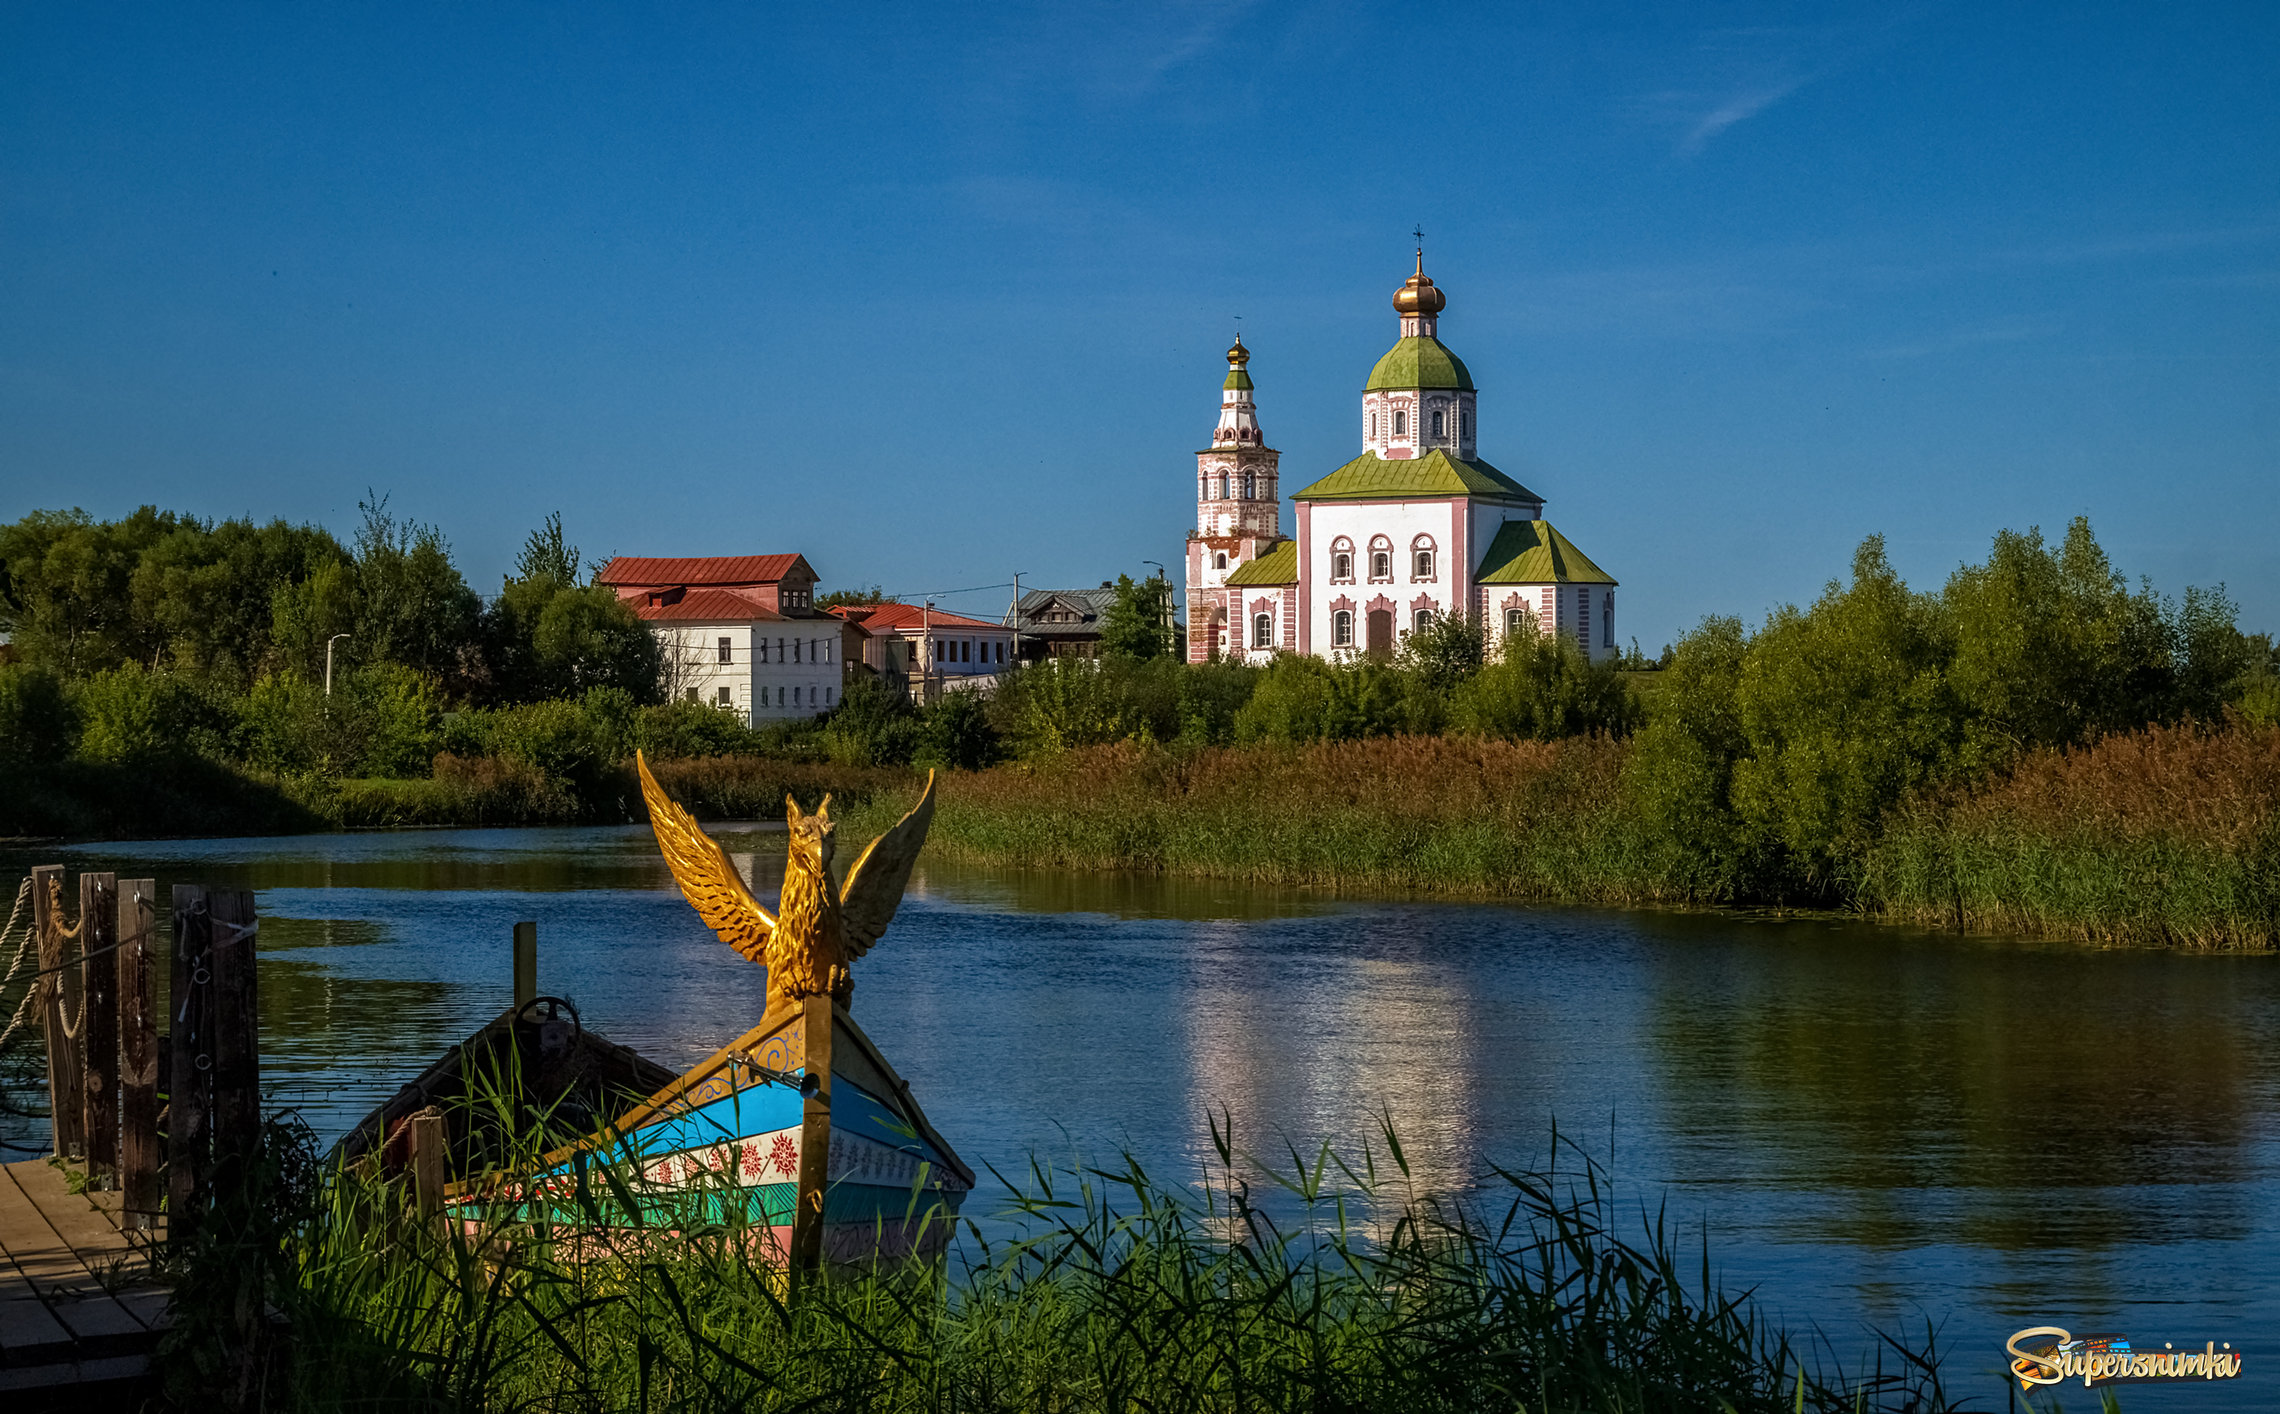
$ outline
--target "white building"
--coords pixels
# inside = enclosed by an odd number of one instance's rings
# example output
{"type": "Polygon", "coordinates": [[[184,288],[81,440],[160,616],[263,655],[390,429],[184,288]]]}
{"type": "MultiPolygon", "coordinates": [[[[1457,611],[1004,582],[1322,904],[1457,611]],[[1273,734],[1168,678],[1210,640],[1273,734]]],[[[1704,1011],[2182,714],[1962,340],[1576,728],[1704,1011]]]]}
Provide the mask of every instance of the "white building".
{"type": "Polygon", "coordinates": [[[815,573],[800,554],[679,558],[616,557],[596,575],[650,627],[664,649],[668,686],[676,696],[737,711],[750,725],[814,715],[837,704],[841,687],[843,622],[812,607],[815,573]]]}
{"type": "Polygon", "coordinates": [[[838,607],[829,612],[859,627],[866,637],[864,662],[890,682],[906,685],[913,695],[925,701],[943,689],[987,688],[1013,661],[1014,632],[1005,626],[922,605],[887,603],[838,607]]]}
{"type": "Polygon", "coordinates": [[[1401,635],[1454,612],[1482,621],[1494,645],[1512,634],[1548,632],[1567,636],[1595,660],[1615,653],[1614,580],[1542,518],[1543,499],[1477,456],[1476,390],[1466,366],[1437,339],[1437,317],[1447,298],[1423,272],[1421,250],[1416,271],[1394,297],[1401,337],[1370,373],[1362,397],[1363,454],[1296,493],[1296,539],[1281,537],[1272,500],[1263,507],[1244,503],[1245,467],[1257,463],[1263,495],[1272,498],[1275,454],[1260,446],[1246,349],[1232,348],[1215,450],[1202,454],[1198,528],[1188,540],[1190,659],[1221,653],[1260,662],[1279,650],[1330,657],[1391,654],[1401,635]]]}

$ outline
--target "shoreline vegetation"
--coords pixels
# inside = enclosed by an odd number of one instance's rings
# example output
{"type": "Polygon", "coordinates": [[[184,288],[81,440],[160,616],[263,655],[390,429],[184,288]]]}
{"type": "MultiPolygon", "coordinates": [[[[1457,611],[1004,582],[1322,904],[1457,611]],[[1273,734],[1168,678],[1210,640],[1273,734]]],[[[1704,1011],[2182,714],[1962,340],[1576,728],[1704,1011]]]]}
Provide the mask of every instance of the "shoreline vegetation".
{"type": "Polygon", "coordinates": [[[1185,663],[1172,655],[1163,581],[1120,581],[1098,659],[1051,659],[923,706],[856,672],[832,712],[762,727],[679,695],[654,639],[606,589],[580,580],[580,557],[551,517],[488,604],[467,590],[437,530],[392,518],[375,496],[351,546],[314,527],[207,521],[148,509],[118,523],[47,511],[0,528],[0,619],[13,661],[0,662],[0,836],[164,837],[413,826],[567,825],[640,819],[630,758],[644,752],[668,790],[704,819],[779,818],[788,792],[810,809],[830,791],[855,835],[891,824],[930,767],[943,772],[936,855],[1026,867],[1161,872],[1336,889],[1606,905],[1728,905],[1827,910],[1965,931],[2217,951],[2280,947],[2280,655],[2269,636],[2242,633],[2221,590],[2131,588],[2078,518],[2058,543],[2008,531],[1934,591],[1902,583],[1873,537],[1810,606],[1782,606],[1756,628],[1714,616],[1651,659],[1636,651],[1591,661],[1565,638],[1498,639],[1461,617],[1409,634],[1392,660],[1185,663]]]}
{"type": "MultiPolygon", "coordinates": [[[[1301,1154],[1267,1165],[1236,1148],[1232,1117],[1212,1115],[1213,1160],[1191,1182],[1151,1175],[1129,1153],[1100,1166],[1032,1164],[1002,1181],[990,1236],[967,1221],[948,1257],[835,1266],[793,1285],[743,1198],[713,1182],[658,1190],[627,1151],[577,1169],[574,1188],[534,1214],[506,1201],[450,1224],[419,1218],[405,1180],[318,1161],[305,1127],[273,1119],[253,1161],[224,1169],[216,1206],[175,1261],[174,1325],[160,1354],[167,1387],[184,1408],[232,1392],[235,1407],[330,1409],[585,1409],[978,1411],[1517,1409],[1942,1414],[1965,1407],[1945,1388],[1934,1328],[1911,1336],[1863,1331],[1847,1352],[1822,1331],[1802,1343],[1769,1322],[1752,1293],[1723,1289],[1706,1243],[1682,1239],[1665,1213],[1633,1204],[1588,1157],[1555,1134],[1547,1172],[1493,1170],[1467,1201],[1416,1192],[1391,1118],[1359,1152],[1301,1154]],[[284,1327],[246,1317],[275,1310],[284,1327]]],[[[490,1171],[523,1173],[546,1147],[544,1117],[503,1139],[490,1171]]],[[[513,1092],[483,1087],[459,1100],[489,1117],[530,1115],[513,1092]]],[[[909,1220],[942,1222],[914,1184],[909,1220]]]]}

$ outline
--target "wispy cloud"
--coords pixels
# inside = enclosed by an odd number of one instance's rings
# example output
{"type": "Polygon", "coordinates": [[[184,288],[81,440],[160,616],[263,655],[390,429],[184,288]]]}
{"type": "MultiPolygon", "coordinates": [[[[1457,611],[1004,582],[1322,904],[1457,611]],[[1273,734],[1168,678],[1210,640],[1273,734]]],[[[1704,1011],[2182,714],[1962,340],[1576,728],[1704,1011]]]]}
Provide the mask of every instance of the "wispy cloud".
{"type": "Polygon", "coordinates": [[[1679,143],[1676,151],[1683,156],[1695,156],[1712,140],[1733,126],[1757,115],[1804,87],[1811,81],[1810,77],[1801,76],[1764,84],[1732,94],[1702,115],[1679,143]]]}

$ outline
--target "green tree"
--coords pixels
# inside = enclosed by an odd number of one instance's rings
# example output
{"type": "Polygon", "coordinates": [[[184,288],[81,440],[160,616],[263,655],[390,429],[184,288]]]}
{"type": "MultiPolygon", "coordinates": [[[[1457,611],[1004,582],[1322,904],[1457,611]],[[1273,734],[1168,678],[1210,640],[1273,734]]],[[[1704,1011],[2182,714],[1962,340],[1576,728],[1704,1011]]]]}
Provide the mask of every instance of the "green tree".
{"type": "Polygon", "coordinates": [[[993,764],[1000,752],[1001,738],[991,723],[982,696],[972,691],[947,691],[923,712],[919,726],[918,747],[911,760],[919,766],[977,770],[993,764]]]}
{"type": "Polygon", "coordinates": [[[1870,537],[1856,550],[1850,586],[1833,583],[1808,611],[1785,607],[1771,617],[1746,654],[1737,700],[1750,751],[1735,767],[1732,795],[1744,819],[1782,843],[1803,888],[1829,894],[1845,882],[1845,869],[1878,837],[1886,811],[1911,792],[1944,781],[1957,764],[1963,742],[1962,715],[1946,674],[1952,642],[1938,599],[1911,591],[1889,566],[1880,537],[1870,537]]]}
{"type": "Polygon", "coordinates": [[[567,544],[563,531],[560,512],[549,513],[540,527],[532,532],[517,558],[515,576],[524,580],[547,578],[562,586],[573,586],[578,583],[581,558],[578,548],[567,544]]]}
{"type": "Polygon", "coordinates": [[[10,632],[17,652],[28,661],[43,664],[72,679],[125,663],[162,667],[165,631],[138,610],[131,588],[134,571],[145,549],[186,524],[185,518],[147,506],[118,522],[96,522],[82,510],[34,512],[0,529],[0,625],[10,632]]]}
{"type": "Polygon", "coordinates": [[[448,543],[436,527],[397,519],[387,511],[385,495],[359,502],[363,518],[354,541],[355,587],[354,653],[361,663],[396,662],[442,681],[465,683],[479,668],[477,625],[482,606],[451,560],[448,543]]]}
{"type": "Polygon", "coordinates": [[[1102,617],[1101,654],[1143,661],[1169,655],[1173,645],[1171,614],[1171,584],[1159,575],[1137,581],[1121,574],[1114,585],[1114,599],[1102,617]]]}
{"type": "Polygon", "coordinates": [[[1666,850],[1665,868],[1688,892],[1705,899],[1729,900],[1755,892],[1766,870],[1765,840],[1736,809],[1731,792],[1735,769],[1750,749],[1739,706],[1740,687],[1751,644],[1739,618],[1712,617],[1669,648],[1645,724],[1636,737],[1624,781],[1625,795],[1645,826],[1643,834],[1666,850]]]}
{"type": "Polygon", "coordinates": [[[72,753],[77,731],[65,685],[59,674],[44,665],[33,663],[0,664],[0,765],[18,770],[54,764],[72,753]]]}
{"type": "Polygon", "coordinates": [[[128,581],[135,617],[165,644],[165,658],[177,670],[217,681],[233,692],[243,692],[258,672],[281,661],[274,639],[277,595],[323,570],[345,567],[347,554],[330,534],[317,526],[293,526],[279,519],[260,526],[248,518],[206,524],[183,516],[171,531],[142,548],[128,581]]]}
{"type": "Polygon", "coordinates": [[[827,610],[835,607],[885,604],[887,597],[881,588],[875,585],[834,591],[815,597],[815,607],[820,610],[827,610]]]}

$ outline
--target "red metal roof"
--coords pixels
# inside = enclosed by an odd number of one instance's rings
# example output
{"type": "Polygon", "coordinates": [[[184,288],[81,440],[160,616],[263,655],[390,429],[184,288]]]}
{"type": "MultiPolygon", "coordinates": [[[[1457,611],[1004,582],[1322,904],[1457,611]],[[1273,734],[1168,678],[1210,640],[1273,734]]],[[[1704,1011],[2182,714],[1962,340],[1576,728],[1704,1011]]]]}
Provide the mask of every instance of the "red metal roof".
{"type": "Polygon", "coordinates": [[[598,582],[615,586],[730,585],[756,585],[778,583],[797,564],[813,577],[813,571],[799,554],[781,554],[717,557],[615,557],[595,576],[598,582]]]}
{"type": "Polygon", "coordinates": [[[751,598],[726,589],[691,589],[674,602],[653,604],[638,596],[625,601],[640,619],[650,622],[718,622],[785,621],[785,616],[763,607],[751,598]]]}
{"type": "Polygon", "coordinates": [[[857,621],[871,634],[894,633],[922,634],[928,630],[923,626],[929,622],[934,630],[991,630],[1002,633],[1008,632],[1004,625],[959,615],[937,608],[929,611],[920,606],[897,603],[872,605],[837,605],[828,612],[857,621]]]}

